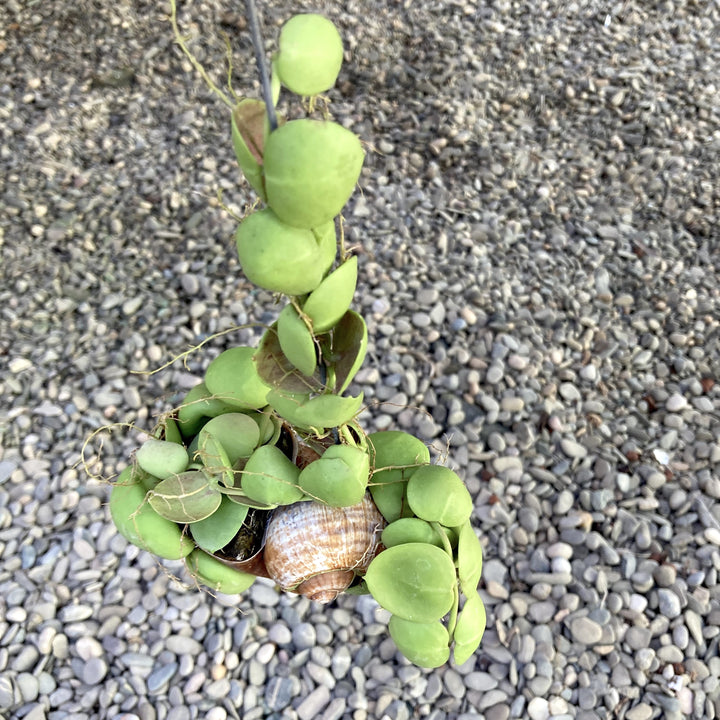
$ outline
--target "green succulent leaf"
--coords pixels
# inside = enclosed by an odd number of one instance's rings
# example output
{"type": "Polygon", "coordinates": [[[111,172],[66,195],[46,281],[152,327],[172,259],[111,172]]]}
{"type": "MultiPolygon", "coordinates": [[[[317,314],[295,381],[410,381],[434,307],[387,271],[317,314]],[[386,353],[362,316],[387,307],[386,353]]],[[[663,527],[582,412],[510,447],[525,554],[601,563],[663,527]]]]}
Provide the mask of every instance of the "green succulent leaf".
{"type": "Polygon", "coordinates": [[[355,584],[354,584],[348,588],[344,591],[345,594],[354,595],[365,595],[370,594],[370,590],[368,589],[367,585],[364,580],[360,582],[355,584]]]}
{"type": "Polygon", "coordinates": [[[351,131],[334,122],[303,118],[290,121],[270,134],[266,142],[264,152],[264,174],[268,205],[283,222],[298,228],[315,228],[331,220],[340,212],[352,193],[361,171],[364,155],[360,141],[351,131]]]}
{"type": "Polygon", "coordinates": [[[136,468],[128,467],[122,472],[114,483],[110,494],[109,507],[112,519],[119,533],[134,545],[166,559],[176,560],[185,557],[192,551],[194,544],[191,538],[184,534],[179,526],[158,514],[147,501],[147,492],[145,486],[138,478],[136,468]]]}
{"type": "Polygon", "coordinates": [[[277,71],[283,84],[294,93],[305,96],[310,96],[325,92],[335,84],[343,59],[343,47],[341,38],[333,23],[322,15],[311,13],[303,13],[292,16],[282,27],[279,39],[279,52],[276,58],[277,71]]]}
{"type": "Polygon", "coordinates": [[[391,547],[402,544],[414,542],[427,543],[443,548],[443,540],[436,530],[427,521],[417,518],[399,518],[386,526],[382,534],[382,542],[385,547],[391,547]]]}
{"type": "Polygon", "coordinates": [[[371,465],[373,469],[373,483],[383,484],[408,479],[421,466],[428,464],[430,460],[429,450],[423,442],[414,436],[402,431],[380,431],[368,435],[368,441],[371,448],[371,465]]]}
{"type": "Polygon", "coordinates": [[[337,235],[334,221],[330,221],[317,227],[312,228],[319,246],[320,254],[320,267],[323,278],[332,266],[337,255],[337,235]]]}
{"type": "Polygon", "coordinates": [[[281,424],[278,418],[274,415],[269,407],[263,411],[246,411],[247,416],[254,420],[259,429],[259,445],[270,444],[274,445],[277,441],[281,428],[281,424]]]}
{"type": "Polygon", "coordinates": [[[175,418],[169,416],[165,416],[161,425],[161,435],[158,439],[163,439],[170,442],[183,445],[183,438],[175,418]]]}
{"type": "Polygon", "coordinates": [[[469,659],[478,648],[486,627],[486,611],[484,605],[478,593],[474,591],[467,599],[458,617],[453,636],[454,642],[453,655],[456,665],[462,665],[469,659]]]}
{"type": "Polygon", "coordinates": [[[142,484],[146,490],[152,490],[160,481],[160,479],[142,470],[139,465],[134,468],[134,476],[138,482],[142,484]]]}
{"type": "Polygon", "coordinates": [[[148,495],[148,501],[154,510],[163,517],[177,523],[192,523],[203,519],[213,514],[219,506],[222,498],[220,491],[216,482],[202,471],[191,470],[162,480],[148,495]]]}
{"type": "Polygon", "coordinates": [[[264,445],[258,448],[250,457],[242,473],[241,480],[242,491],[249,497],[258,502],[273,505],[282,505],[294,503],[302,498],[303,493],[298,484],[299,469],[287,457],[280,449],[275,446],[264,445]]]}
{"type": "Polygon", "coordinates": [[[367,453],[357,447],[339,444],[329,447],[319,459],[306,466],[300,473],[298,481],[301,489],[310,497],[333,507],[345,507],[354,505],[362,501],[366,490],[369,472],[369,459],[367,453]]]}
{"type": "Polygon", "coordinates": [[[246,506],[250,508],[261,510],[270,510],[277,506],[277,503],[265,503],[254,500],[245,494],[245,492],[240,488],[227,487],[220,485],[220,491],[225,499],[226,498],[235,503],[246,506]]]}
{"type": "Polygon", "coordinates": [[[222,445],[214,435],[208,433],[203,436],[199,435],[196,439],[197,443],[197,448],[193,453],[193,457],[201,461],[201,467],[218,481],[222,481],[226,485],[231,487],[234,483],[234,474],[230,458],[222,445]],[[202,448],[200,445],[202,440],[202,448]]]}
{"type": "Polygon", "coordinates": [[[391,636],[401,653],[411,662],[420,667],[429,668],[438,668],[448,661],[450,652],[448,631],[440,621],[423,623],[410,621],[395,615],[390,618],[388,628],[391,636]]]}
{"type": "Polygon", "coordinates": [[[183,472],[188,467],[189,459],[186,449],[181,445],[165,440],[150,438],[138,449],[136,456],[137,462],[142,470],[162,480],[172,475],[183,472]]]}
{"type": "Polygon", "coordinates": [[[457,581],[453,562],[445,552],[436,546],[424,543],[407,543],[386,549],[373,559],[365,575],[365,580],[373,596],[378,603],[393,614],[414,622],[428,623],[442,618],[453,606],[457,581]]]}
{"type": "Polygon", "coordinates": [[[191,553],[186,559],[186,564],[189,572],[197,581],[209,587],[213,590],[225,594],[234,594],[242,592],[249,588],[255,580],[256,576],[235,569],[223,563],[218,559],[198,548],[191,553]]]}
{"type": "Polygon", "coordinates": [[[356,288],[358,261],[356,255],[347,260],[323,280],[316,289],[312,291],[303,306],[303,312],[309,317],[315,334],[321,334],[333,328],[345,314],[349,308],[356,288]]]}
{"type": "Polygon", "coordinates": [[[209,364],[205,376],[205,384],[212,395],[224,402],[240,409],[259,409],[264,407],[268,404],[266,399],[269,388],[259,377],[254,361],[255,348],[247,347],[235,347],[224,351],[209,364]]]}
{"type": "Polygon", "coordinates": [[[291,424],[297,427],[309,430],[315,429],[321,431],[329,428],[336,427],[349,423],[358,413],[362,405],[363,395],[344,397],[331,394],[320,395],[312,398],[307,395],[289,394],[276,391],[271,391],[268,395],[268,401],[278,414],[291,424]]]}
{"type": "Polygon", "coordinates": [[[457,558],[458,576],[463,594],[469,597],[476,593],[477,588],[482,572],[483,559],[482,546],[469,520],[456,529],[458,535],[457,550],[457,558]]]}
{"type": "Polygon", "coordinates": [[[417,469],[412,475],[408,482],[407,491],[407,499],[411,509],[418,517],[431,522],[438,522],[446,526],[455,526],[460,525],[470,518],[473,506],[471,497],[460,477],[448,468],[435,465],[427,465],[417,469]]]}
{"type": "Polygon", "coordinates": [[[403,517],[411,516],[412,512],[407,503],[406,494],[407,480],[419,466],[429,463],[430,457],[429,450],[421,440],[407,433],[400,431],[381,431],[370,434],[367,439],[370,452],[371,466],[374,470],[370,482],[370,489],[373,499],[381,513],[389,523],[403,517]]]}
{"type": "Polygon", "coordinates": [[[311,376],[315,373],[317,366],[317,355],[315,341],[311,331],[292,304],[287,304],[278,317],[277,326],[277,338],[281,349],[285,357],[305,376],[311,376]]]}
{"type": "Polygon", "coordinates": [[[230,542],[242,525],[250,507],[233,502],[227,497],[223,495],[221,502],[216,511],[205,519],[192,523],[189,527],[193,538],[198,546],[211,553],[218,551],[230,542]]]}
{"type": "MultiPolygon", "coordinates": [[[[267,290],[292,295],[300,295],[313,291],[320,283],[323,277],[324,250],[319,244],[315,228],[326,224],[330,218],[316,225],[305,228],[296,227],[280,219],[270,207],[245,216],[236,233],[236,247],[243,272],[251,282],[267,290]]],[[[283,129],[271,133],[270,139],[283,129]]]]}
{"type": "Polygon", "coordinates": [[[227,454],[230,466],[234,465],[240,458],[248,458],[259,443],[260,437],[260,430],[256,422],[250,417],[243,413],[228,413],[212,418],[199,432],[199,448],[201,452],[205,449],[207,438],[211,436],[220,444],[227,454]]]}
{"type": "Polygon", "coordinates": [[[178,426],[183,436],[186,440],[194,437],[208,419],[226,412],[236,412],[238,408],[214,397],[203,382],[194,387],[188,392],[178,410],[178,426]]]}

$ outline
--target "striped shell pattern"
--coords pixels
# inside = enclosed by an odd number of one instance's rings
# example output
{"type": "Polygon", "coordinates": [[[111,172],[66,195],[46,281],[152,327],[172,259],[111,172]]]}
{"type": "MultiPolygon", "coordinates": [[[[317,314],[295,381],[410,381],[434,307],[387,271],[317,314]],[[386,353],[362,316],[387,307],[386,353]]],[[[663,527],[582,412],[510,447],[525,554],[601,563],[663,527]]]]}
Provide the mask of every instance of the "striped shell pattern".
{"type": "Polygon", "coordinates": [[[296,592],[321,603],[328,603],[350,586],[356,575],[363,575],[372,560],[381,549],[380,536],[386,523],[368,493],[360,504],[337,508],[314,502],[301,502],[277,508],[267,524],[264,554],[265,564],[269,575],[282,589],[296,592]]]}

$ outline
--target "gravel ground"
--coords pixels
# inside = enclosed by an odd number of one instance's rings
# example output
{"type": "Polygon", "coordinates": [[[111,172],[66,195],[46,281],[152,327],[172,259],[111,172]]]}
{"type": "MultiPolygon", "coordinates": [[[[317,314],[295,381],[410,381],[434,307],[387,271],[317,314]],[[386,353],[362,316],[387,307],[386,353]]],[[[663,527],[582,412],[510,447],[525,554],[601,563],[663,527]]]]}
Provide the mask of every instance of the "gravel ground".
{"type": "MultiPolygon", "coordinates": [[[[369,357],[355,384],[372,403],[362,420],[367,428],[405,428],[432,443],[465,478],[476,501],[474,519],[487,554],[482,589],[490,622],[479,652],[463,666],[420,671],[399,657],[386,633],[387,616],[368,598],[343,597],[326,609],[258,582],[241,598],[195,592],[178,562],[160,564],[116,534],[107,510],[108,484],[90,479],[79,457],[87,436],[105,423],[127,423],[86,446],[87,470],[113,477],[161,412],[173,406],[225,346],[255,341],[260,331],[249,327],[212,340],[199,352],[154,375],[143,374],[221,330],[275,318],[271,296],[250,286],[239,271],[232,241],[236,221],[218,205],[217,192],[236,214],[253,201],[231,155],[228,113],[181,57],[160,4],[145,0],[3,1],[0,20],[0,717],[33,720],[337,719],[598,718],[711,720],[720,715],[720,386],[720,6],[717,1],[404,0],[263,4],[266,37],[296,9],[324,9],[341,29],[349,53],[331,109],[372,148],[346,219],[362,265],[356,305],[369,321],[369,357]]],[[[223,32],[229,33],[235,56],[233,87],[259,94],[240,3],[183,1],[179,18],[197,56],[225,82],[223,32]]]]}

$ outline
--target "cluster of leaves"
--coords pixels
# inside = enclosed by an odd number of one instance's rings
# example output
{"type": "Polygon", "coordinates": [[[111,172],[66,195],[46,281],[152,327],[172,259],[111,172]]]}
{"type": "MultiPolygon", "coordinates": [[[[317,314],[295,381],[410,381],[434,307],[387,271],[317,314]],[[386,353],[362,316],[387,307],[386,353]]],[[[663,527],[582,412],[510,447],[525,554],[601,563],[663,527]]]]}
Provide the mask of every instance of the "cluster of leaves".
{"type": "Polygon", "coordinates": [[[390,633],[401,652],[415,664],[426,667],[436,667],[448,661],[451,644],[455,662],[462,665],[477,649],[486,625],[485,608],[477,591],[482,569],[482,548],[471,524],[472,500],[462,480],[448,468],[431,464],[427,447],[412,435],[399,431],[383,431],[368,436],[374,470],[370,487],[373,499],[388,523],[382,534],[382,543],[387,548],[372,561],[365,576],[365,583],[378,603],[393,614],[389,624],[390,633]],[[460,593],[465,601],[459,616],[460,593]]]}
{"type": "Polygon", "coordinates": [[[294,16],[281,30],[278,53],[273,60],[272,103],[244,98],[233,108],[231,125],[234,149],[241,169],[265,206],[244,218],[237,231],[237,249],[244,274],[257,285],[289,298],[275,323],[267,329],[258,348],[230,347],[210,363],[202,383],[190,391],[175,416],[166,417],[161,432],[138,449],[135,465],[124,473],[114,487],[109,508],[120,532],[135,544],[168,559],[184,558],[197,580],[223,592],[241,592],[255,579],[218,559],[248,527],[251,513],[309,500],[336,507],[356,506],[369,490],[387,524],[381,536],[385,549],[374,558],[354,592],[370,592],[392,615],[389,630],[402,654],[419,666],[434,667],[447,662],[452,647],[455,661],[462,664],[476,650],[485,627],[485,611],[477,589],[482,567],[482,549],[470,522],[472,499],[460,478],[449,469],[431,464],[428,448],[414,436],[396,430],[365,435],[355,421],[364,398],[344,395],[366,356],[367,328],[362,317],[350,308],[357,280],[357,258],[347,255],[335,221],[359,178],[364,156],[358,137],[330,119],[273,120],[281,84],[299,95],[316,95],[334,85],[342,60],[342,43],[334,25],[321,16],[311,14],[294,16]],[[298,438],[316,454],[312,462],[299,462],[291,444],[298,438]]]}

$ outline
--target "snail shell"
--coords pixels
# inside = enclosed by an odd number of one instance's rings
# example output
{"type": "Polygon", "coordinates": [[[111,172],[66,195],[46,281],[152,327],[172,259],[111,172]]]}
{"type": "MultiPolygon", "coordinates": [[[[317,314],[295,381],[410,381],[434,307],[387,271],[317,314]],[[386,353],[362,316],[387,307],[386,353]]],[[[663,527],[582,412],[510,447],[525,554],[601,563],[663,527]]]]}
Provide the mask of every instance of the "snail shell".
{"type": "Polygon", "coordinates": [[[320,603],[328,603],[348,588],[357,574],[362,575],[380,549],[380,535],[386,523],[368,492],[362,502],[348,507],[331,507],[315,502],[300,502],[274,509],[267,526],[264,559],[268,574],[282,589],[296,592],[320,603]]]}

